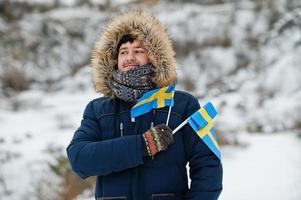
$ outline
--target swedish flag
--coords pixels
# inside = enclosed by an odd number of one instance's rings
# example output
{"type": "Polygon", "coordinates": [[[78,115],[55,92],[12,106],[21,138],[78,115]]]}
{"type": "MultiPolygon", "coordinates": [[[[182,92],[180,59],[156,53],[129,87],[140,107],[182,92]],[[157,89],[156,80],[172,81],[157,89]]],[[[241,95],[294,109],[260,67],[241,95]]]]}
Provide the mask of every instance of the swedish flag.
{"type": "Polygon", "coordinates": [[[171,85],[173,86],[168,86],[160,88],[155,89],[145,93],[142,97],[137,100],[137,102],[131,110],[131,117],[136,117],[144,114],[148,112],[153,109],[161,108],[167,106],[173,106],[174,104],[174,98],[173,100],[175,89],[175,85],[171,85]]]}
{"type": "Polygon", "coordinates": [[[197,134],[210,149],[220,160],[221,158],[220,149],[218,144],[217,141],[217,137],[213,127],[213,119],[217,114],[217,113],[213,106],[210,102],[208,102],[191,116],[188,121],[188,122],[197,134]]]}

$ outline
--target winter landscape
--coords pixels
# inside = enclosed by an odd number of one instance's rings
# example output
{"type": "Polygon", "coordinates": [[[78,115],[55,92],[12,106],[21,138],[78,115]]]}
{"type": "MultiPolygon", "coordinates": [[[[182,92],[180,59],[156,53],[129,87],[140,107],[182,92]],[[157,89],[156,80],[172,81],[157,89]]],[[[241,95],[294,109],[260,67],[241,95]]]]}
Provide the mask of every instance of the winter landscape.
{"type": "Polygon", "coordinates": [[[73,174],[66,158],[65,149],[79,124],[86,104],[92,99],[99,97],[92,86],[89,64],[93,44],[108,20],[119,12],[132,8],[143,8],[154,14],[166,27],[171,37],[176,52],[178,81],[177,86],[178,90],[188,90],[198,98],[201,105],[211,100],[219,112],[214,123],[221,147],[224,173],[223,189],[220,200],[297,200],[301,199],[301,32],[301,0],[205,0],[201,1],[167,0],[115,0],[1,0],[0,6],[0,200],[28,200],[92,200],[94,179],[81,180],[73,174]]]}

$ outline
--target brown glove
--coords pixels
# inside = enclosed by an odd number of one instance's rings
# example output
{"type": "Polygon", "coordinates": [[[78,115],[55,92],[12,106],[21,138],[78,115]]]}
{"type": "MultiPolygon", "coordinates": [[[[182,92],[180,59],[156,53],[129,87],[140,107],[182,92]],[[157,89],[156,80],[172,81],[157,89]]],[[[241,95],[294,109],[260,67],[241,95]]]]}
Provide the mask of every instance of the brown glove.
{"type": "Polygon", "coordinates": [[[164,124],[161,124],[154,127],[153,127],[142,135],[144,139],[144,155],[147,156],[153,156],[158,152],[166,150],[168,146],[172,143],[173,143],[173,138],[172,131],[169,127],[164,124]]]}

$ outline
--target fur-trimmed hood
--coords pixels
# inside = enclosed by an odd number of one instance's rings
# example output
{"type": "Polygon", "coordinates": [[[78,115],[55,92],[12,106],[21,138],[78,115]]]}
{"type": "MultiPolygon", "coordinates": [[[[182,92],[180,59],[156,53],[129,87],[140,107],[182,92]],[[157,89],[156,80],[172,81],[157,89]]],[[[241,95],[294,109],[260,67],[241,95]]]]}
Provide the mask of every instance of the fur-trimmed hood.
{"type": "Polygon", "coordinates": [[[139,9],[134,11],[129,11],[114,18],[107,26],[97,41],[93,50],[91,63],[93,76],[93,80],[96,91],[103,94],[105,96],[114,96],[113,92],[109,86],[112,80],[112,74],[117,65],[117,46],[120,40],[124,35],[129,34],[136,36],[138,40],[143,41],[143,45],[148,51],[149,62],[153,65],[153,74],[152,81],[159,87],[175,84],[176,79],[175,60],[175,54],[171,42],[165,29],[156,18],[139,9]]]}

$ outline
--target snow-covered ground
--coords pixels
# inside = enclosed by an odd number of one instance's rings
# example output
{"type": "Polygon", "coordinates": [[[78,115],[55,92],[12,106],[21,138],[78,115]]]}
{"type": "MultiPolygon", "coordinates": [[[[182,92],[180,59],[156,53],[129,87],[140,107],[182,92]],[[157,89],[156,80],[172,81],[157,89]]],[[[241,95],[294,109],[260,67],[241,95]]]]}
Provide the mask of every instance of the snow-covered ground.
{"type": "Polygon", "coordinates": [[[222,200],[265,200],[269,199],[278,200],[301,200],[301,194],[301,139],[294,133],[283,132],[278,134],[243,134],[239,135],[239,139],[245,147],[225,147],[222,149],[224,172],[224,190],[220,198],[222,200]]]}
{"type": "MultiPolygon", "coordinates": [[[[40,184],[44,179],[46,173],[50,175],[46,177],[50,179],[54,174],[50,174],[48,164],[53,163],[57,153],[65,155],[65,150],[72,137],[75,130],[80,123],[83,111],[88,101],[99,96],[94,92],[91,84],[89,84],[89,71],[87,67],[75,76],[62,82],[62,86],[65,86],[64,90],[59,90],[56,92],[50,93],[37,90],[29,90],[11,99],[9,104],[5,101],[0,101],[0,164],[0,200],[4,195],[6,200],[37,199],[36,194],[40,184]],[[18,105],[15,112],[9,105],[18,105]]],[[[43,191],[45,196],[48,191],[43,191]]]]}

